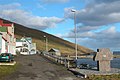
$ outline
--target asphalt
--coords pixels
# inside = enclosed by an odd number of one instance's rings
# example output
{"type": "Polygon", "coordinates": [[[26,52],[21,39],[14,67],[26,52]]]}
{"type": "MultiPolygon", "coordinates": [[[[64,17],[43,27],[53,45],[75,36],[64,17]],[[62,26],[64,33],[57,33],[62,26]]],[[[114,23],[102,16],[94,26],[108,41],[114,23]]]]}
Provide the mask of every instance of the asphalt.
{"type": "Polygon", "coordinates": [[[16,60],[19,65],[18,70],[17,68],[16,72],[13,73],[4,78],[3,80],[81,80],[81,79],[77,77],[72,73],[65,68],[65,67],[54,63],[43,57],[39,55],[32,55],[28,56],[20,56],[16,57],[16,60]]]}

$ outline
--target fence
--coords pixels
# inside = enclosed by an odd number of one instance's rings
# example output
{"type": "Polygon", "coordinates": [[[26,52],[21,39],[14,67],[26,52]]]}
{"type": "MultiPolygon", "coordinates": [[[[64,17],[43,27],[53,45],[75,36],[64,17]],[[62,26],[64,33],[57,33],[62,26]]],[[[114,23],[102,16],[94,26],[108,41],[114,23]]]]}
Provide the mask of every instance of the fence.
{"type": "Polygon", "coordinates": [[[73,58],[68,57],[70,56],[66,57],[63,57],[49,54],[44,54],[45,57],[53,61],[55,61],[55,62],[60,64],[63,65],[68,68],[72,67],[76,67],[76,64],[73,58]]]}

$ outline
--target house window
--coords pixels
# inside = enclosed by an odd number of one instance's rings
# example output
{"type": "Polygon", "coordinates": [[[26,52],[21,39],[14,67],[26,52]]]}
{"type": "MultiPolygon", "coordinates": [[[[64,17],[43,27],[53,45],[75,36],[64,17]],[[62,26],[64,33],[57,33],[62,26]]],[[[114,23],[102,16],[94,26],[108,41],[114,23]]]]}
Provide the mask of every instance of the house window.
{"type": "Polygon", "coordinates": [[[28,49],[25,48],[24,47],[22,52],[28,52],[28,49]]]}
{"type": "Polygon", "coordinates": [[[35,51],[33,48],[31,51],[35,51]]]}
{"type": "Polygon", "coordinates": [[[27,44],[23,44],[24,47],[28,47],[28,45],[27,44]]]}

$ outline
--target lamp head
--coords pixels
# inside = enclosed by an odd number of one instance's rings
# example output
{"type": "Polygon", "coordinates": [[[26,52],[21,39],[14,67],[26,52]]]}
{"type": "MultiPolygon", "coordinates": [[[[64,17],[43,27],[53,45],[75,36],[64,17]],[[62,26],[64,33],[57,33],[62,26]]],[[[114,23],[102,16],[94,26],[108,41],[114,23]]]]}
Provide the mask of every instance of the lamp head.
{"type": "Polygon", "coordinates": [[[76,10],[75,9],[71,9],[71,12],[76,12],[76,10]]]}
{"type": "Polygon", "coordinates": [[[44,37],[46,37],[45,34],[44,37]]]}

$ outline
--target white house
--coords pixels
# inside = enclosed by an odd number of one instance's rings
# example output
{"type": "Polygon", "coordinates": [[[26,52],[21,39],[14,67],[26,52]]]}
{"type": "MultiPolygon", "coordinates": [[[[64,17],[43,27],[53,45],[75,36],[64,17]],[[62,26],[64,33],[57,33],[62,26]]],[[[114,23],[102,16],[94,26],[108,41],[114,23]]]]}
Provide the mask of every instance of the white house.
{"type": "Polygon", "coordinates": [[[36,43],[32,43],[32,38],[30,37],[22,37],[21,39],[17,39],[16,42],[16,51],[21,52],[19,53],[25,55],[36,54],[36,43]]]}
{"type": "Polygon", "coordinates": [[[36,43],[32,43],[31,48],[30,54],[36,54],[36,43]]]}
{"type": "Polygon", "coordinates": [[[22,40],[18,39],[16,39],[16,52],[20,52],[22,48],[22,40]]]}

